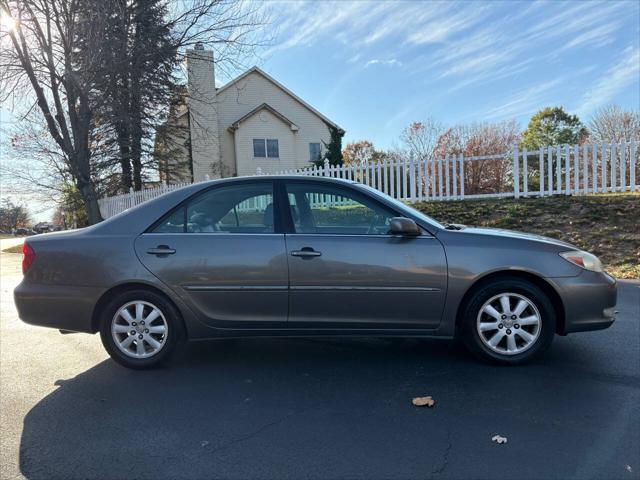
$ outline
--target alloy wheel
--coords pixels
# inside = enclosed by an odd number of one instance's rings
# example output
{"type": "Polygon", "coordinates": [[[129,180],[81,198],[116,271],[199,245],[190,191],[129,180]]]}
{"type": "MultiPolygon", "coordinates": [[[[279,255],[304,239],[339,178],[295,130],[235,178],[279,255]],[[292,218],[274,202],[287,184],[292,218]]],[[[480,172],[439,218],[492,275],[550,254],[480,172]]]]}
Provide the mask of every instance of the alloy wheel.
{"type": "Polygon", "coordinates": [[[501,355],[514,355],[522,353],[532,347],[539,338],[541,330],[541,316],[535,304],[525,296],[515,293],[501,293],[491,298],[485,302],[478,313],[476,325],[478,334],[481,340],[490,350],[501,355]]]}
{"type": "Polygon", "coordinates": [[[151,357],[155,355],[162,349],[166,342],[168,331],[168,324],[164,315],[160,309],[151,303],[143,301],[133,301],[127,303],[118,309],[111,322],[111,332],[115,343],[119,350],[129,357],[138,359],[151,357]]]}

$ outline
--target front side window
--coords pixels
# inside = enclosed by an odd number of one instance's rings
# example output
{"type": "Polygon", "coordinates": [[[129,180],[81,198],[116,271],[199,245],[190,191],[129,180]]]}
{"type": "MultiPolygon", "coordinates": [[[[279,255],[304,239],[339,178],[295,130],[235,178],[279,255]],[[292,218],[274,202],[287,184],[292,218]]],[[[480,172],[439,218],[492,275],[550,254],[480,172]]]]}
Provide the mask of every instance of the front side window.
{"type": "Polygon", "coordinates": [[[397,215],[392,211],[361,194],[337,187],[299,183],[286,186],[292,218],[296,233],[302,233],[360,235],[383,235],[388,234],[390,219],[397,215]]]}
{"type": "Polygon", "coordinates": [[[321,158],[321,148],[320,143],[309,143],[309,161],[312,162],[319,161],[321,158]]]}
{"type": "Polygon", "coordinates": [[[157,233],[274,233],[273,185],[269,183],[262,183],[235,185],[215,188],[197,196],[183,207],[170,214],[157,225],[152,232],[157,233]]]}

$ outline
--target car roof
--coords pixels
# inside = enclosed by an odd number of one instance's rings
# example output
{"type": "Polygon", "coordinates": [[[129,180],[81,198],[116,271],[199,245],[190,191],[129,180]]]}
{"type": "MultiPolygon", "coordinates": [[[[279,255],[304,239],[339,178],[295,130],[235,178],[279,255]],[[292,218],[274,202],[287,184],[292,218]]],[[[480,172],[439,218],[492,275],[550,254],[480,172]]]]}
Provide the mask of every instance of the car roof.
{"type": "Polygon", "coordinates": [[[248,182],[254,181],[285,180],[311,180],[320,182],[346,184],[357,184],[360,183],[352,180],[328,177],[320,177],[305,175],[298,175],[294,174],[284,175],[270,175],[250,176],[242,176],[217,179],[196,183],[188,186],[198,185],[200,186],[215,185],[225,183],[248,182]]]}

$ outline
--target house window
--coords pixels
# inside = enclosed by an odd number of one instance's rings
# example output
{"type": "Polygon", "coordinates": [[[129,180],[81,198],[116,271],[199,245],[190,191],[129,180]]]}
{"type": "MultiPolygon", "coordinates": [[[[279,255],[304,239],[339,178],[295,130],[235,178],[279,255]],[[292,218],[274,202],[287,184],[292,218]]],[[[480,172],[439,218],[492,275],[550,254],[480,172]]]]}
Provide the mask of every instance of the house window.
{"type": "Polygon", "coordinates": [[[266,140],[267,148],[267,156],[270,158],[279,158],[279,147],[278,140],[276,139],[268,139],[266,140]]]}
{"type": "Polygon", "coordinates": [[[309,143],[309,161],[312,162],[320,160],[321,154],[321,148],[320,143],[309,143]]]}
{"type": "Polygon", "coordinates": [[[256,157],[262,158],[266,157],[265,139],[253,139],[253,152],[254,152],[253,156],[256,157]]]}
{"type": "Polygon", "coordinates": [[[279,158],[279,144],[277,139],[253,139],[253,153],[254,158],[263,158],[267,157],[272,158],[279,158]]]}

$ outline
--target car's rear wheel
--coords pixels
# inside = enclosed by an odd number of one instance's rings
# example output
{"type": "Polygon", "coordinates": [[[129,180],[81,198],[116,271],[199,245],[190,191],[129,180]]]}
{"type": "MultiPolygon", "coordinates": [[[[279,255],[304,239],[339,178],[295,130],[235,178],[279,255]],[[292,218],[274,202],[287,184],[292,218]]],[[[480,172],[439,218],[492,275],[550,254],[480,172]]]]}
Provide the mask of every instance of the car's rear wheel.
{"type": "Polygon", "coordinates": [[[135,290],[117,295],[107,305],[102,314],[100,333],[103,345],[112,358],[119,363],[129,368],[138,369],[151,368],[160,364],[168,358],[174,349],[181,332],[179,315],[174,306],[161,295],[145,290],[135,290]]]}
{"type": "Polygon", "coordinates": [[[545,351],[551,344],[555,332],[556,316],[553,306],[547,295],[537,285],[522,279],[505,277],[485,285],[474,292],[463,308],[461,322],[462,339],[471,352],[485,360],[506,364],[518,364],[526,362],[545,351]]]}

